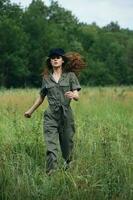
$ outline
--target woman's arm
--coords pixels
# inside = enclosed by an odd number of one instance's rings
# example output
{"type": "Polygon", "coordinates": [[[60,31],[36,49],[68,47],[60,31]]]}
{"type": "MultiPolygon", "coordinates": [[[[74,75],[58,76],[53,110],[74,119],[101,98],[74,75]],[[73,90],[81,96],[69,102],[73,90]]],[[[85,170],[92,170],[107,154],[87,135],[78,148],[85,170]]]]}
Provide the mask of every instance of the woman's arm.
{"type": "Polygon", "coordinates": [[[44,99],[45,98],[40,95],[36,100],[30,109],[24,113],[24,116],[28,118],[30,118],[33,112],[43,103],[44,99]]]}

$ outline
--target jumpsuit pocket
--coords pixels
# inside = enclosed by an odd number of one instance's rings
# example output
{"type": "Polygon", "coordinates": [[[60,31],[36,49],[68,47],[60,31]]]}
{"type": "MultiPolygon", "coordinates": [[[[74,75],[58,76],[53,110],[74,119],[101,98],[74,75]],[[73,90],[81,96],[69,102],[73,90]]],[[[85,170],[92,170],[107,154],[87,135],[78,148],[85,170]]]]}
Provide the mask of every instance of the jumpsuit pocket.
{"type": "Polygon", "coordinates": [[[49,84],[51,85],[47,85],[46,88],[48,92],[49,97],[50,96],[54,96],[53,95],[55,91],[55,85],[53,84],[49,84]]]}
{"type": "Polygon", "coordinates": [[[51,125],[52,118],[53,118],[50,108],[49,107],[44,111],[43,120],[44,129],[45,131],[47,127],[51,125]]]}
{"type": "Polygon", "coordinates": [[[49,89],[55,87],[55,85],[53,84],[49,84],[51,85],[46,85],[46,88],[49,89]]]}
{"type": "Polygon", "coordinates": [[[67,113],[65,124],[66,128],[70,131],[67,132],[70,132],[74,134],[76,130],[75,127],[75,121],[73,112],[71,108],[72,107],[69,107],[67,113]]]}
{"type": "Polygon", "coordinates": [[[60,87],[63,92],[64,93],[70,91],[70,87],[69,83],[60,83],[60,87]]]}
{"type": "Polygon", "coordinates": [[[50,107],[48,106],[44,112],[44,116],[43,114],[44,118],[46,116],[50,116],[52,114],[51,111],[50,107]]]}

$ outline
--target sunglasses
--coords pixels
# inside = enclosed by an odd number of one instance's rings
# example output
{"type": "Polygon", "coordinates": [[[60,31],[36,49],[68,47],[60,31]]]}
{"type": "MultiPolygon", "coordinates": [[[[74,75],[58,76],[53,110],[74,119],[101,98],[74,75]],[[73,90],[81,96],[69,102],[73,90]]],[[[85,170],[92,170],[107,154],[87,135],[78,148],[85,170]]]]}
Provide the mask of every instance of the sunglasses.
{"type": "Polygon", "coordinates": [[[53,59],[57,58],[55,59],[60,59],[62,57],[59,55],[53,55],[49,58],[53,59]]]}

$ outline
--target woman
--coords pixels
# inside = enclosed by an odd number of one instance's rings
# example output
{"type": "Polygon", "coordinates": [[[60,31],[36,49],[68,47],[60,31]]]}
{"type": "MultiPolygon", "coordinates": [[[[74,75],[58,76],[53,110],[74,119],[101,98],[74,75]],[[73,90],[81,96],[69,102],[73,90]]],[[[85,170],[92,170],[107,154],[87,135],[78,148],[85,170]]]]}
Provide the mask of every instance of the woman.
{"type": "Polygon", "coordinates": [[[82,67],[83,69],[84,63],[82,59],[79,54],[75,53],[69,53],[65,55],[64,49],[57,48],[51,50],[48,57],[47,62],[47,67],[44,74],[42,85],[39,96],[31,108],[25,113],[25,117],[30,118],[32,114],[43,102],[45,97],[47,96],[49,105],[47,109],[44,113],[44,130],[46,143],[47,147],[46,158],[46,172],[49,176],[57,167],[58,139],[60,144],[62,155],[65,160],[66,167],[68,167],[72,159],[73,141],[73,136],[75,132],[74,120],[72,111],[70,105],[71,100],[77,101],[79,98],[79,91],[81,88],[78,80],[75,73],[79,72],[82,67]]]}

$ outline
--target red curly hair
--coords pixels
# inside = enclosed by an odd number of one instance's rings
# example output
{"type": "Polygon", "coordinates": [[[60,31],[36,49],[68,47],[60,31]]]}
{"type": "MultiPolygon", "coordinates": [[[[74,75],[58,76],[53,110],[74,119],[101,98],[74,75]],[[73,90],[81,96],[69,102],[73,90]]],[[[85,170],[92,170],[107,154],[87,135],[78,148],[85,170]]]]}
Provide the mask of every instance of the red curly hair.
{"type": "Polygon", "coordinates": [[[85,68],[85,63],[84,59],[79,53],[75,52],[69,52],[65,54],[65,55],[68,60],[68,61],[65,66],[64,70],[67,72],[73,72],[78,76],[81,70],[85,68]]]}

